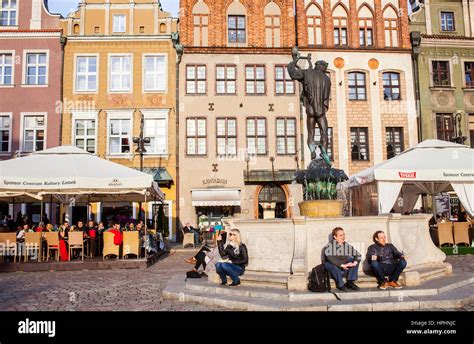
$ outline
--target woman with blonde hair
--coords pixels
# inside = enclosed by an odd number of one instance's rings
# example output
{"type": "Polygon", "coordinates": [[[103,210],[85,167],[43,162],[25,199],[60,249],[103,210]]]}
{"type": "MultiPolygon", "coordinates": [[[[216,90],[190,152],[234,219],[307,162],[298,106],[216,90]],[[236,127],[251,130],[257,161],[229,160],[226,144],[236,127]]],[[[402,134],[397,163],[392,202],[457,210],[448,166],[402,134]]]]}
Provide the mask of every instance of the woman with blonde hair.
{"type": "Polygon", "coordinates": [[[222,261],[216,264],[216,271],[219,275],[221,279],[221,285],[227,285],[227,275],[233,280],[230,286],[236,286],[241,284],[239,277],[244,274],[245,268],[248,264],[248,251],[246,245],[241,242],[241,237],[239,229],[231,229],[228,235],[229,240],[226,247],[224,243],[220,234],[219,234],[217,242],[220,256],[222,257],[222,261]]]}

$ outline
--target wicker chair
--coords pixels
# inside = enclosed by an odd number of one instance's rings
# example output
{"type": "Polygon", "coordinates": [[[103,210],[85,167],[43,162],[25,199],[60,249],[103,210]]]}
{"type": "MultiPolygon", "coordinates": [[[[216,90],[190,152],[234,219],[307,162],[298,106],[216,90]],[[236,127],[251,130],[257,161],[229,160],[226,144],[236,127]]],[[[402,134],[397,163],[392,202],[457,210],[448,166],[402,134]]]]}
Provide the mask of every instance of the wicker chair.
{"type": "Polygon", "coordinates": [[[84,243],[83,232],[81,231],[79,232],[69,232],[68,236],[69,250],[69,261],[71,258],[71,254],[72,250],[77,249],[81,249],[82,256],[82,260],[84,260],[84,243]]]}
{"type": "Polygon", "coordinates": [[[47,244],[47,255],[46,260],[49,261],[50,253],[51,250],[55,251],[55,256],[57,261],[59,261],[59,237],[58,232],[47,232],[45,233],[45,237],[47,244]]]}
{"type": "Polygon", "coordinates": [[[122,259],[125,259],[126,256],[131,255],[135,255],[139,260],[140,256],[139,235],[139,231],[132,231],[128,232],[123,232],[123,240],[122,259]]]}
{"type": "Polygon", "coordinates": [[[471,225],[467,222],[455,222],[454,225],[454,245],[463,244],[470,246],[469,233],[469,225],[471,225]]]}
{"type": "Polygon", "coordinates": [[[185,248],[185,246],[192,244],[194,248],[195,246],[194,234],[192,233],[185,233],[183,229],[182,228],[180,229],[183,236],[183,242],[182,247],[185,248]]]}
{"type": "Polygon", "coordinates": [[[115,255],[117,260],[119,257],[120,246],[114,244],[114,239],[115,235],[112,233],[108,232],[104,232],[103,235],[103,261],[107,255],[115,255]]]}
{"type": "Polygon", "coordinates": [[[9,252],[12,253],[14,257],[14,262],[16,262],[17,251],[16,234],[14,233],[0,233],[0,258],[3,262],[4,257],[8,251],[9,252]]]}
{"type": "Polygon", "coordinates": [[[34,233],[25,233],[25,251],[24,255],[25,259],[24,261],[26,262],[28,261],[28,257],[31,250],[37,250],[38,252],[38,257],[37,261],[41,263],[42,257],[41,238],[41,234],[40,232],[36,232],[34,233]]]}
{"type": "Polygon", "coordinates": [[[453,226],[452,222],[448,222],[444,223],[439,223],[438,226],[438,237],[439,245],[440,247],[445,244],[449,244],[454,245],[453,230],[453,226]]]}

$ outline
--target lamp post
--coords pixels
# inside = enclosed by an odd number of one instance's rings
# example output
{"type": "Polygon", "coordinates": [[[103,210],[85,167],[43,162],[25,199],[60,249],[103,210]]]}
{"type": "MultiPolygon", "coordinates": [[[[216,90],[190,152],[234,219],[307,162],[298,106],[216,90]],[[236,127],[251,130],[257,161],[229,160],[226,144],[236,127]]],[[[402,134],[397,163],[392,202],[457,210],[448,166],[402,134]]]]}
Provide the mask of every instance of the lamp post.
{"type": "Polygon", "coordinates": [[[455,129],[457,133],[457,136],[451,139],[451,141],[460,144],[464,144],[467,139],[467,137],[462,135],[461,124],[462,119],[463,111],[458,111],[455,116],[454,119],[455,125],[455,129]]]}
{"type": "MultiPolygon", "coordinates": [[[[137,145],[137,149],[134,151],[139,154],[140,158],[140,171],[143,172],[143,167],[144,155],[147,151],[145,147],[145,145],[150,143],[151,139],[148,137],[144,137],[144,124],[145,122],[144,115],[141,111],[137,109],[141,113],[141,117],[140,132],[138,137],[133,137],[133,143],[137,145]]],[[[139,204],[139,221],[141,218],[141,201],[139,204]]],[[[146,218],[145,221],[146,223],[146,218]]]]}

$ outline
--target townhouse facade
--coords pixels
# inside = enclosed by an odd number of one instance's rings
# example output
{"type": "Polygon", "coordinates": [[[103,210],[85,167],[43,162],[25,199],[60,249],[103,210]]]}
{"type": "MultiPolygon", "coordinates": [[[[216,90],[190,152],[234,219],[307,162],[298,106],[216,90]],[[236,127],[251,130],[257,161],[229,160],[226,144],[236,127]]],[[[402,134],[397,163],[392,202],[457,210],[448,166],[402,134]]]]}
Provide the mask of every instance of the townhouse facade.
{"type": "MultiPolygon", "coordinates": [[[[146,150],[143,161],[143,171],[152,174],[165,194],[165,214],[171,239],[176,217],[176,94],[176,52],[173,47],[172,34],[177,31],[177,19],[162,10],[158,1],[146,0],[84,0],[79,3],[78,10],[72,13],[62,22],[62,29],[67,40],[64,62],[64,110],[62,137],[63,144],[74,145],[98,156],[129,167],[139,169],[141,158],[132,139],[141,135],[150,138],[150,143],[144,146],[146,150]]],[[[118,204],[95,203],[90,205],[76,205],[69,216],[74,220],[93,216],[97,221],[107,221],[109,216],[118,214],[135,218],[148,207],[149,221],[155,212],[153,203],[139,205],[126,203],[118,204]]]]}
{"type": "MultiPolygon", "coordinates": [[[[414,97],[413,74],[408,24],[407,2],[402,0],[296,0],[296,6],[298,41],[299,48],[303,55],[311,53],[314,60],[323,60],[329,63],[328,72],[332,82],[331,100],[328,115],[330,141],[328,152],[335,165],[350,175],[380,163],[385,160],[394,156],[418,143],[416,106],[414,97]]],[[[309,152],[305,146],[307,157],[309,152]]]]}
{"type": "Polygon", "coordinates": [[[195,225],[204,217],[211,220],[224,216],[247,218],[289,218],[295,213],[298,201],[302,198],[300,186],[291,184],[294,173],[302,163],[299,94],[296,83],[289,79],[286,66],[291,60],[291,49],[295,44],[295,30],[292,0],[265,1],[193,0],[183,0],[180,4],[180,37],[185,50],[180,67],[179,89],[180,95],[180,130],[179,141],[180,175],[180,218],[183,223],[190,222],[195,225]]]}
{"type": "Polygon", "coordinates": [[[410,28],[415,49],[414,53],[418,68],[420,95],[421,129],[422,139],[437,139],[449,141],[464,137],[464,143],[474,147],[474,17],[474,4],[466,0],[454,1],[433,0],[420,2],[415,0],[412,4],[413,12],[410,16],[410,28]]]}
{"type": "MultiPolygon", "coordinates": [[[[60,15],[51,14],[48,9],[47,3],[42,0],[5,0],[0,3],[0,135],[1,139],[0,156],[2,160],[25,155],[48,148],[60,145],[60,127],[62,112],[60,104],[61,94],[62,67],[64,42],[61,36],[60,23],[60,15]]],[[[14,216],[20,211],[31,219],[39,222],[40,204],[13,204],[2,203],[0,210],[1,215],[9,214],[14,216]]],[[[54,207],[49,204],[44,209],[49,217],[53,216],[54,207]]]]}

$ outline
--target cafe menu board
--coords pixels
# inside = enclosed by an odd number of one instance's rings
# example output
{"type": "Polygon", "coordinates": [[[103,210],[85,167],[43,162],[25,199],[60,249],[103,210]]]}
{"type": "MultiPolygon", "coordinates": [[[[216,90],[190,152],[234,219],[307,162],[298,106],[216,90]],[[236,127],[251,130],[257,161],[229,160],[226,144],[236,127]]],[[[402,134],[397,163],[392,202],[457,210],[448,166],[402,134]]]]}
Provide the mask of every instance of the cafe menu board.
{"type": "Polygon", "coordinates": [[[449,194],[445,193],[441,193],[443,194],[440,194],[435,197],[436,201],[436,208],[437,214],[443,215],[442,214],[444,213],[448,215],[449,218],[451,214],[450,207],[450,199],[449,194]]]}

